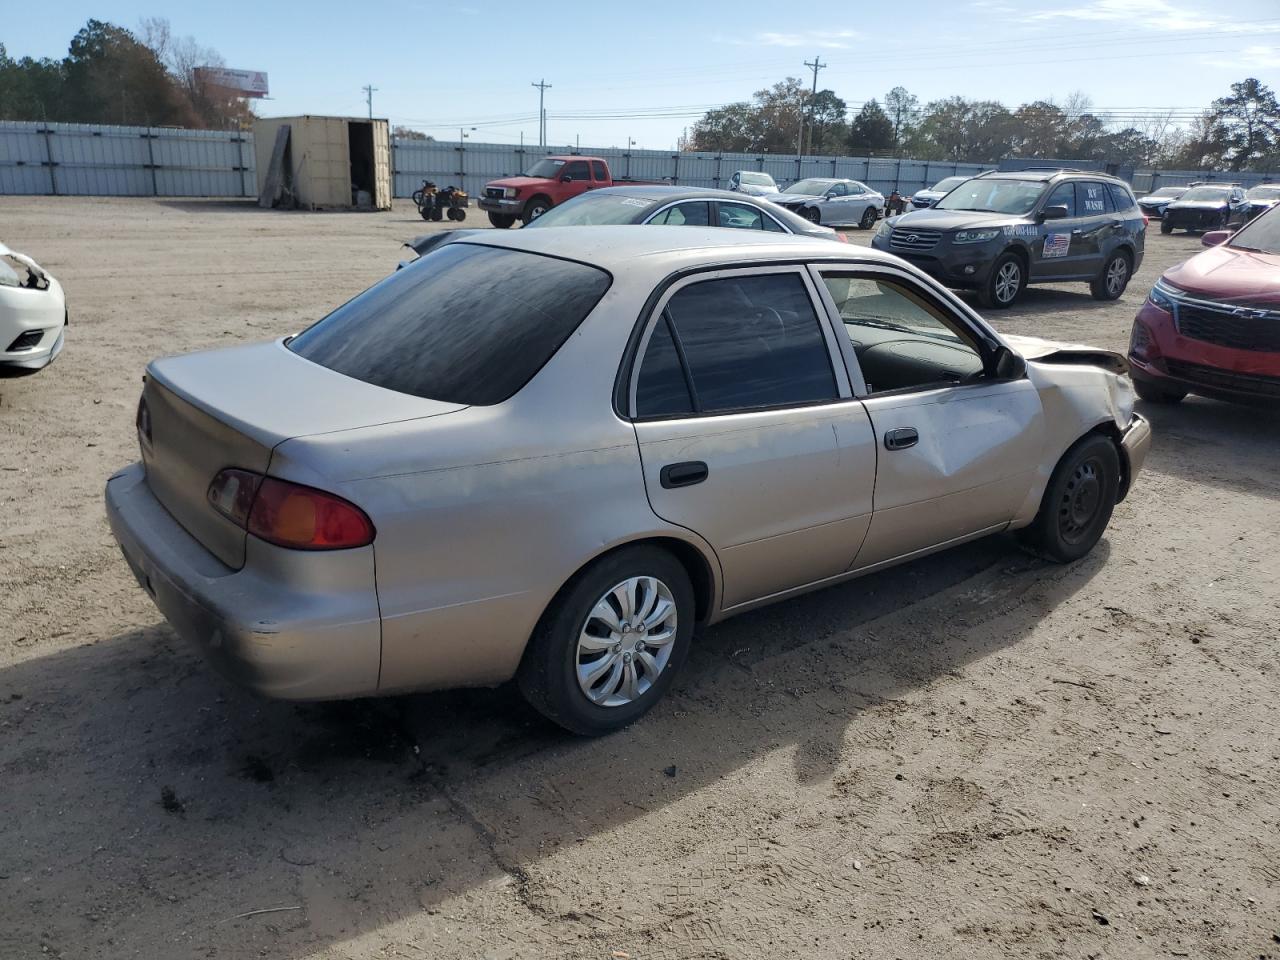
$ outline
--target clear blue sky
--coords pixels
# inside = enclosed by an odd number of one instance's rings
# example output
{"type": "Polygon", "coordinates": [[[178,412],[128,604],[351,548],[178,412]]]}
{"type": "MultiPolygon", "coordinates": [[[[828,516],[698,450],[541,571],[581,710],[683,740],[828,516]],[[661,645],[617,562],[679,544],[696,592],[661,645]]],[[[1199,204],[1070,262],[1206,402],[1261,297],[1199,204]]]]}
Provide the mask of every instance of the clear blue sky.
{"type": "Polygon", "coordinates": [[[828,64],[818,82],[856,106],[900,83],[925,101],[952,95],[997,99],[1009,104],[1082,92],[1119,117],[1154,108],[1195,109],[1226,93],[1231,82],[1251,75],[1273,84],[1280,79],[1280,5],[1274,0],[963,0],[912,3],[648,2],[583,3],[458,0],[456,5],[407,0],[370,3],[219,0],[205,4],[167,0],[57,0],[6,18],[2,39],[11,56],[64,56],[70,37],[91,17],[134,28],[143,16],[167,17],[174,31],[220,51],[228,66],[268,71],[273,100],[258,103],[261,115],[365,113],[363,84],[374,84],[374,113],[445,139],[457,139],[459,126],[476,126],[475,139],[537,142],[537,93],[530,82],[546,77],[550,143],[610,146],[635,138],[639,146],[667,149],[705,108],[740,99],[788,75],[807,76],[803,62],[817,55],[828,64]]]}

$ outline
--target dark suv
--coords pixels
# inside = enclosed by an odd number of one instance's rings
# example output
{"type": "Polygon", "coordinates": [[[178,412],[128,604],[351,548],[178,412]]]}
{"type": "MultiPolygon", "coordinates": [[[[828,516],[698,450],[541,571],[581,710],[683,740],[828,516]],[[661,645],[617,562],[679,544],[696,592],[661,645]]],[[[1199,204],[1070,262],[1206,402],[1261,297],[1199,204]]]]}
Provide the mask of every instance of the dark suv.
{"type": "Polygon", "coordinates": [[[1055,169],[1051,171],[990,172],[978,175],[955,188],[930,209],[914,211],[883,221],[871,242],[875,248],[901,256],[950,287],[976,290],[984,306],[1003,309],[1013,304],[1028,283],[1088,282],[1095,299],[1117,300],[1143,259],[1146,222],[1129,187],[1121,180],[1099,173],[1055,169]]]}

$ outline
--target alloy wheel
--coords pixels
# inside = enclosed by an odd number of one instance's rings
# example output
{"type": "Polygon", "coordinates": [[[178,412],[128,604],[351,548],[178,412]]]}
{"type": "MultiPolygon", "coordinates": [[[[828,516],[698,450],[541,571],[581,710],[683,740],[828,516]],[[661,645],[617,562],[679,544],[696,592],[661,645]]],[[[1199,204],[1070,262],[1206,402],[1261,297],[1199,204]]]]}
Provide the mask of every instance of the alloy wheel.
{"type": "Polygon", "coordinates": [[[587,617],[578,639],[575,667],[579,687],[592,703],[605,707],[624,706],[643,696],[652,686],[669,662],[677,632],[677,606],[670,588],[656,577],[636,576],[618,583],[597,600],[587,617]]]}
{"type": "Polygon", "coordinates": [[[1109,294],[1116,297],[1122,293],[1126,285],[1128,266],[1126,259],[1122,256],[1118,256],[1109,265],[1106,278],[1106,286],[1109,294]]]}
{"type": "Polygon", "coordinates": [[[1017,263],[1011,260],[999,268],[996,276],[995,291],[997,299],[1002,303],[1011,303],[1017,295],[1020,285],[1020,269],[1017,263]]]}

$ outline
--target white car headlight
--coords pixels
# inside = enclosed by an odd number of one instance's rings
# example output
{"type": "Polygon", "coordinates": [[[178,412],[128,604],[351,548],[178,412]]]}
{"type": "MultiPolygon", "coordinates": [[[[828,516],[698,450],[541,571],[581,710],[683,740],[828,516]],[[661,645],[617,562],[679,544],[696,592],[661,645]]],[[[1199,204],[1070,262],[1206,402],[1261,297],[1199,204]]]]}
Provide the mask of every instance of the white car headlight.
{"type": "Polygon", "coordinates": [[[504,197],[510,199],[517,197],[518,193],[518,188],[512,187],[504,187],[504,197]]]}
{"type": "Polygon", "coordinates": [[[881,221],[876,231],[875,236],[884,237],[892,233],[892,227],[888,220],[886,219],[881,221]]]}
{"type": "Polygon", "coordinates": [[[959,244],[985,242],[993,239],[1000,235],[1001,231],[999,228],[985,228],[987,229],[967,230],[959,231],[954,237],[954,242],[959,244]]]}

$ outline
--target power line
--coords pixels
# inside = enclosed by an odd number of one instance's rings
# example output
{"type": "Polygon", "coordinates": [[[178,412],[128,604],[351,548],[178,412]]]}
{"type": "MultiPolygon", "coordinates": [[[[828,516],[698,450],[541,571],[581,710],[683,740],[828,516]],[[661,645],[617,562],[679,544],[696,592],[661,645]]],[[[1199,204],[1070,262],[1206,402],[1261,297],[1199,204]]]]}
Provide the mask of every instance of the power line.
{"type": "Polygon", "coordinates": [[[379,89],[371,85],[367,85],[361,89],[365,90],[368,109],[368,116],[371,121],[373,119],[372,102],[372,95],[379,89]]]}

